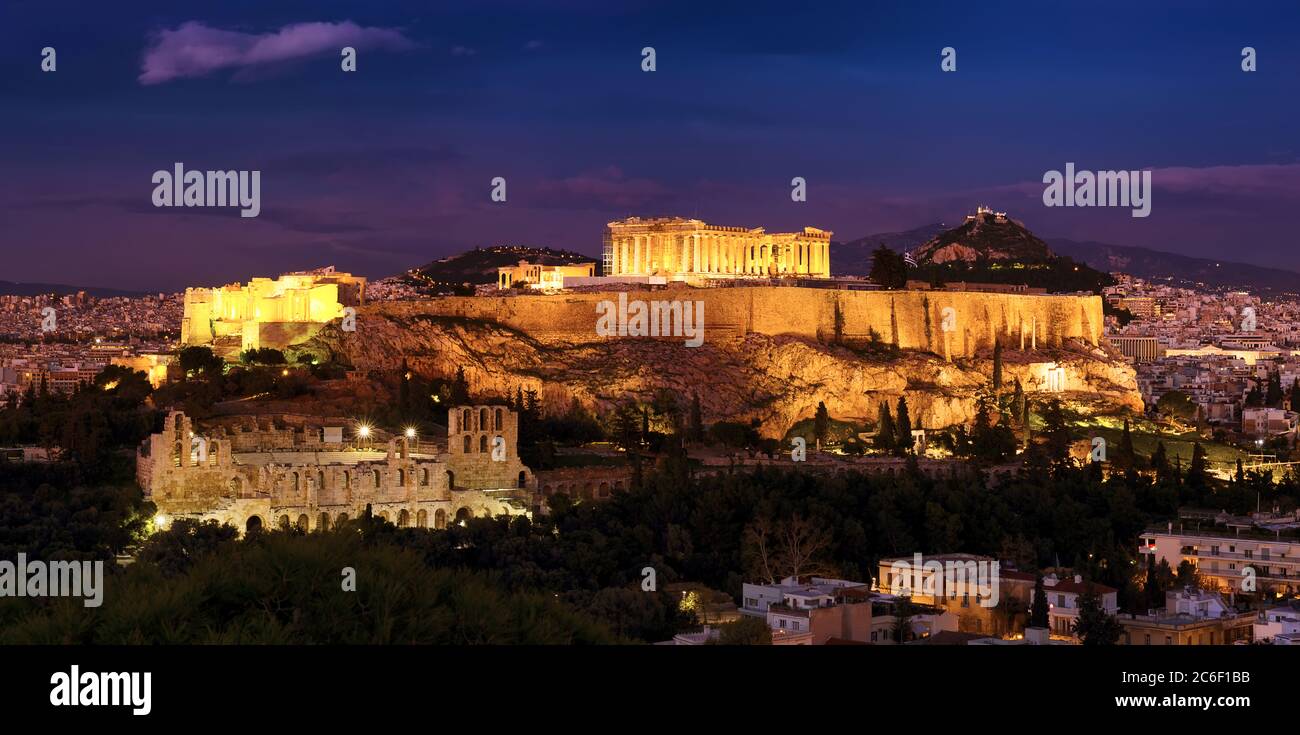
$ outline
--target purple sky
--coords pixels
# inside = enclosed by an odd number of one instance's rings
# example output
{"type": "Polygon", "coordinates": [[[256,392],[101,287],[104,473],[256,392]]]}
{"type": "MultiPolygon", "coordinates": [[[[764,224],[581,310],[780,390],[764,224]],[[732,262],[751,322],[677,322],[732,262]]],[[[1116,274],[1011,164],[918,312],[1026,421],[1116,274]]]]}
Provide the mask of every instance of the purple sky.
{"type": "Polygon", "coordinates": [[[629,214],[695,216],[718,223],[783,230],[814,224],[842,239],[959,219],[980,204],[1007,211],[1041,236],[1096,240],[1300,270],[1294,222],[1300,203],[1300,151],[1296,143],[1300,49],[1290,36],[1300,17],[1294,2],[1233,7],[1218,3],[1097,3],[1067,8],[1056,3],[818,3],[810,10],[784,3],[566,2],[423,3],[233,2],[199,12],[152,0],[124,6],[57,2],[7,2],[0,17],[0,279],[154,290],[227,282],[330,263],[374,278],[478,245],[509,243],[568,248],[597,256],[603,223],[629,214]],[[256,169],[262,171],[262,216],[242,220],[235,210],[157,209],[151,205],[151,174],[178,161],[193,169],[256,169]],[[1127,209],[1046,209],[1041,200],[1043,173],[1069,161],[1082,169],[1152,169],[1155,188],[1150,218],[1132,218],[1127,209]],[[338,48],[359,49],[359,72],[340,72],[338,48]],[[1241,47],[1257,48],[1259,72],[1240,71],[1241,47]],[[40,49],[57,48],[58,72],[40,72],[40,49]],[[939,50],[957,48],[958,71],[941,73],[939,50]],[[808,202],[790,201],[790,178],[808,180],[808,202]],[[490,180],[507,178],[508,202],[490,202],[490,180]],[[658,71],[641,72],[641,47],[656,47],[658,71]]]}

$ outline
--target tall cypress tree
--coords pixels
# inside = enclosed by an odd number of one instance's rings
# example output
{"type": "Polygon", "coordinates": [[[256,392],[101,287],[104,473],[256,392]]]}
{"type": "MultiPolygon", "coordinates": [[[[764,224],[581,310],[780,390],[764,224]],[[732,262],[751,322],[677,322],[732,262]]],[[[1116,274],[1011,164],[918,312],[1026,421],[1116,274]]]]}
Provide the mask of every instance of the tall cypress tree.
{"type": "Polygon", "coordinates": [[[1043,577],[1041,573],[1036,575],[1029,621],[1029,626],[1033,627],[1048,628],[1050,624],[1049,617],[1049,607],[1044,587],[1043,577]]]}
{"type": "Polygon", "coordinates": [[[880,402],[878,425],[878,430],[875,440],[875,446],[879,449],[892,452],[896,445],[895,426],[888,400],[880,402]]]}
{"type": "Polygon", "coordinates": [[[1002,386],[1002,351],[1001,342],[995,339],[995,344],[993,352],[992,379],[992,386],[995,394],[999,394],[1002,386]]]}
{"type": "Polygon", "coordinates": [[[1188,486],[1197,489],[1202,489],[1206,486],[1207,480],[1206,454],[1199,442],[1194,444],[1192,457],[1186,480],[1188,486]]]}
{"type": "Polygon", "coordinates": [[[900,396],[897,406],[896,419],[896,440],[897,452],[901,457],[911,453],[913,443],[912,434],[912,426],[905,396],[900,396]]]}

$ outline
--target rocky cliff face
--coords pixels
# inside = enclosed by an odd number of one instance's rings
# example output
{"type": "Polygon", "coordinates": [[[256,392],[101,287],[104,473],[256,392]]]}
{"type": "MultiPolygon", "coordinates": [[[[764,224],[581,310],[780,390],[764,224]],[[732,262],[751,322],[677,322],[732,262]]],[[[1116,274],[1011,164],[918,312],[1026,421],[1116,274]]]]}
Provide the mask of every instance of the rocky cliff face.
{"type": "MultiPolygon", "coordinates": [[[[629,398],[648,402],[658,389],[673,391],[685,410],[692,394],[698,394],[705,421],[757,419],[765,436],[780,437],[797,421],[811,417],[821,401],[835,418],[875,423],[880,402],[906,395],[914,420],[931,429],[969,422],[974,418],[976,389],[990,380],[991,362],[987,354],[952,361],[918,350],[857,351],[794,335],[750,333],[734,339],[707,341],[699,347],[685,347],[680,339],[593,339],[582,343],[542,341],[514,329],[476,318],[381,311],[366,314],[355,332],[344,332],[332,323],[303,347],[331,355],[362,370],[398,370],[404,360],[422,375],[451,377],[462,367],[474,392],[511,396],[517,387],[538,391],[545,411],[564,411],[574,397],[590,409],[603,413],[629,398]]],[[[1104,350],[1069,340],[1055,348],[1020,352],[1008,341],[1003,357],[1003,377],[1008,386],[1018,377],[1028,393],[1057,388],[1121,409],[1141,410],[1133,370],[1104,350]]]]}

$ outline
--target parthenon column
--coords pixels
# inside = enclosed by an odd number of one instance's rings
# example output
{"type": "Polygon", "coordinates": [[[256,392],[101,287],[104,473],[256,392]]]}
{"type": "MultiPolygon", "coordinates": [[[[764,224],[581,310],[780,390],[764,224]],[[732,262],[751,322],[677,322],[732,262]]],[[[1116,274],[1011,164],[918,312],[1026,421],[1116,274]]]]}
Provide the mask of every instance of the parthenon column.
{"type": "Polygon", "coordinates": [[[696,273],[700,273],[700,253],[701,249],[700,240],[701,236],[699,232],[695,232],[690,235],[693,245],[693,253],[691,261],[691,272],[696,273]]]}

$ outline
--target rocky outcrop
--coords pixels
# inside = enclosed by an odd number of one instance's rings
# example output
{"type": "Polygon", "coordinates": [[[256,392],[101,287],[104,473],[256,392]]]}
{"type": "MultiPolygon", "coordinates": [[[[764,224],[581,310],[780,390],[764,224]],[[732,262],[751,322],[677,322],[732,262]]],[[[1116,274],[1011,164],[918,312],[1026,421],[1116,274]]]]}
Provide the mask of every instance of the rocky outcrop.
{"type": "MultiPolygon", "coordinates": [[[[914,421],[935,429],[973,420],[977,388],[989,382],[992,363],[988,351],[950,362],[930,352],[882,347],[851,349],[796,335],[751,333],[724,340],[707,340],[699,347],[685,347],[680,339],[592,339],[584,342],[540,340],[522,331],[480,319],[388,310],[367,311],[355,332],[344,332],[335,324],[328,325],[304,348],[330,354],[360,370],[395,371],[406,361],[411,369],[430,377],[451,377],[462,367],[474,393],[510,395],[519,387],[538,391],[544,410],[560,412],[574,399],[602,414],[628,398],[647,402],[661,389],[677,395],[684,410],[697,393],[705,420],[757,420],[765,436],[781,437],[794,423],[812,416],[821,401],[835,418],[875,423],[880,402],[906,395],[914,421]]],[[[1003,375],[1008,387],[1017,377],[1030,394],[1054,388],[1120,409],[1141,410],[1133,370],[1104,349],[1069,340],[1049,349],[1019,351],[1010,338],[1004,338],[1003,375]]]]}

